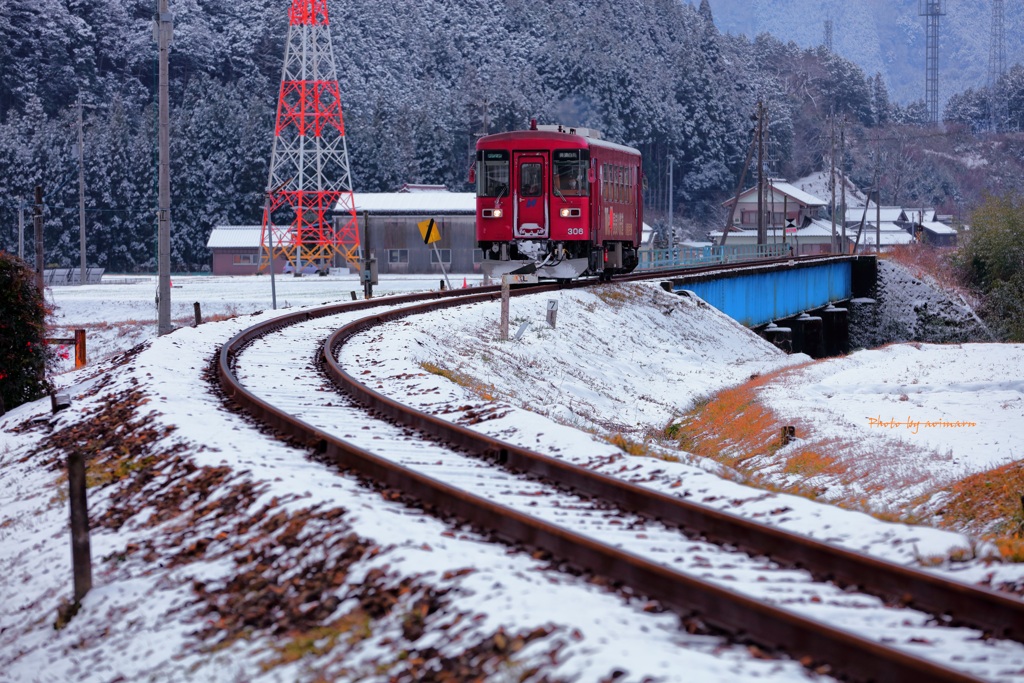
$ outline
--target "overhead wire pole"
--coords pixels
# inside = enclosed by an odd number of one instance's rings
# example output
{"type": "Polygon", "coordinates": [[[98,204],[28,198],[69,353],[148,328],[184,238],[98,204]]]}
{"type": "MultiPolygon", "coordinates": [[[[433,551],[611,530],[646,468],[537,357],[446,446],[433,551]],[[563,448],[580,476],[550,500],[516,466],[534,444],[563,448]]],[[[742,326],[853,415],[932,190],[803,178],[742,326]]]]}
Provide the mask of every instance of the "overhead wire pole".
{"type": "Polygon", "coordinates": [[[24,216],[25,204],[23,199],[19,197],[19,204],[18,209],[19,223],[18,246],[18,256],[20,259],[24,259],[24,216]]]}
{"type": "Polygon", "coordinates": [[[830,194],[831,234],[830,253],[834,253],[836,249],[836,215],[835,192],[835,125],[834,116],[830,114],[830,176],[829,180],[830,194]]]}
{"type": "Polygon", "coordinates": [[[78,152],[79,172],[78,176],[79,188],[79,222],[80,232],[79,236],[80,256],[80,272],[79,285],[84,285],[86,281],[86,272],[87,268],[86,257],[85,199],[84,172],[84,147],[83,114],[83,105],[80,92],[77,103],[78,127],[78,152]]]}
{"type": "Polygon", "coordinates": [[[158,13],[156,19],[156,29],[159,57],[159,110],[158,223],[158,335],[165,335],[173,330],[170,317],[171,304],[170,285],[170,171],[169,148],[169,80],[168,55],[173,29],[173,17],[168,8],[168,0],[158,0],[158,13]]]}
{"type": "Polygon", "coordinates": [[[42,296],[45,290],[44,267],[43,220],[43,185],[35,185],[35,199],[33,220],[34,226],[35,265],[36,271],[36,282],[39,293],[42,296]]]}
{"type": "Polygon", "coordinates": [[[841,251],[845,254],[847,247],[846,222],[846,183],[844,167],[845,165],[845,131],[846,117],[844,116],[840,123],[840,167],[839,167],[841,187],[841,214],[842,218],[841,229],[841,251]]]}
{"type": "Polygon", "coordinates": [[[758,100],[758,246],[765,244],[765,226],[764,203],[765,188],[764,183],[764,161],[765,151],[764,128],[764,105],[758,100]]]}

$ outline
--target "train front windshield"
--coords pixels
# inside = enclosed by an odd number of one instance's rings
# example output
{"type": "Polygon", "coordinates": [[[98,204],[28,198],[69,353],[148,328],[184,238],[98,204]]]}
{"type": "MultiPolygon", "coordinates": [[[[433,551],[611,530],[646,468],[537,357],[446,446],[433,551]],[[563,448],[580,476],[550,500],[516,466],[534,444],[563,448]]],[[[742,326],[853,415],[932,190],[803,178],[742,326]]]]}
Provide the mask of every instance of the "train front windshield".
{"type": "Polygon", "coordinates": [[[575,149],[573,150],[556,150],[553,154],[553,180],[554,190],[564,196],[588,196],[589,192],[588,174],[589,160],[589,150],[575,149]]]}
{"type": "Polygon", "coordinates": [[[509,192],[510,172],[509,153],[505,151],[484,150],[478,153],[478,163],[480,167],[477,174],[477,195],[481,197],[494,197],[507,196],[509,192]]]}

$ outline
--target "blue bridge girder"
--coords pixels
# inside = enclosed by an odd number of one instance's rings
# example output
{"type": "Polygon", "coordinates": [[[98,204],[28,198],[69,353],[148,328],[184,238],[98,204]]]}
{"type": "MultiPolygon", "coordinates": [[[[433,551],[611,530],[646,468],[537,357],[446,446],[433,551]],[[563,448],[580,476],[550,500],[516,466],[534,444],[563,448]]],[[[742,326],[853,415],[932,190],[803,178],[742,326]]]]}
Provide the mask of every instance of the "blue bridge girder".
{"type": "Polygon", "coordinates": [[[795,259],[781,264],[751,265],[738,269],[696,274],[671,280],[672,291],[689,290],[714,307],[746,326],[755,327],[857,296],[866,296],[873,285],[876,269],[874,256],[827,256],[813,259],[795,259]],[[865,284],[865,271],[871,283],[865,284]],[[861,273],[854,275],[859,264],[861,273]]]}

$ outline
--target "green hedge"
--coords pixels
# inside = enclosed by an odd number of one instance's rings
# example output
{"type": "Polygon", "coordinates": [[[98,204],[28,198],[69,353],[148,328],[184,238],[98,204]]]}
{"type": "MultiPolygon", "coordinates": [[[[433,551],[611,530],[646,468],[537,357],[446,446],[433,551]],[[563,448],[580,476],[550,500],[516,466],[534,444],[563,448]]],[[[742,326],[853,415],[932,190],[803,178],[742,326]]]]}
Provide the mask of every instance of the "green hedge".
{"type": "Polygon", "coordinates": [[[961,235],[961,245],[956,254],[956,262],[963,280],[981,294],[982,302],[981,311],[987,321],[999,334],[1003,340],[1017,343],[1024,342],[1024,196],[1006,195],[989,198],[972,214],[970,231],[961,235]]]}
{"type": "Polygon", "coordinates": [[[52,357],[52,352],[44,342],[47,310],[44,295],[35,287],[34,274],[26,262],[9,253],[0,251],[0,413],[44,395],[52,389],[44,374],[52,357]]]}

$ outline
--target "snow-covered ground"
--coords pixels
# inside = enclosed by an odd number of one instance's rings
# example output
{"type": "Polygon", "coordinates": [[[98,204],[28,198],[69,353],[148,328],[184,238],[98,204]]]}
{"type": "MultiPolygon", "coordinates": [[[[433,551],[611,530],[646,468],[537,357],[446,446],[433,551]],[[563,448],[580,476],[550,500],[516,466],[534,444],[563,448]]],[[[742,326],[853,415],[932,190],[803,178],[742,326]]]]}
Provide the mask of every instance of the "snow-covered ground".
{"type": "MultiPolygon", "coordinates": [[[[912,343],[862,351],[845,358],[826,360],[786,374],[780,381],[761,390],[759,398],[786,419],[787,424],[800,423],[801,438],[857,444],[855,448],[842,450],[843,456],[860,460],[864,475],[848,483],[831,482],[830,497],[851,497],[866,484],[874,484],[875,504],[899,510],[924,493],[940,491],[967,476],[1020,460],[1024,454],[1024,380],[1018,372],[1024,365],[1024,345],[998,344],[935,345],[912,343]]],[[[787,448],[800,448],[798,442],[787,448]]]]}
{"type": "MultiPolygon", "coordinates": [[[[74,405],[48,425],[31,421],[48,413],[49,400],[14,409],[0,423],[0,681],[108,680],[382,680],[398,666],[412,667],[434,647],[456,663],[483,667],[470,644],[500,650],[507,640],[533,632],[491,677],[512,679],[532,665],[559,679],[588,681],[626,671],[618,680],[715,681],[726,679],[806,680],[810,675],[793,663],[758,659],[713,637],[686,634],[671,615],[645,613],[642,604],[550,571],[528,556],[494,550],[475,535],[425,516],[297,452],[225,410],[202,376],[219,344],[270,312],[269,279],[176,277],[174,318],[187,321],[197,300],[206,316],[240,315],[154,339],[155,323],[138,336],[153,340],[138,352],[56,377],[73,395],[74,405]],[[296,661],[286,661],[280,643],[296,639],[278,620],[220,645],[201,632],[231,630],[230,610],[204,612],[216,591],[242,570],[261,542],[259,523],[188,515],[208,502],[227,502],[255,520],[260,507],[294,516],[344,508],[339,520],[311,523],[317,543],[277,542],[278,564],[333,560],[342,549],[341,538],[354,533],[372,549],[337,579],[338,615],[352,616],[354,605],[374,604],[360,586],[377,585],[381,595],[395,594],[395,607],[367,618],[365,630],[339,627],[310,641],[296,661]],[[94,588],[68,626],[54,631],[57,608],[70,596],[71,570],[59,453],[45,447],[67,428],[83,429],[117,408],[135,388],[146,397],[155,448],[144,461],[155,472],[145,491],[130,496],[131,475],[90,489],[90,514],[102,523],[93,532],[94,588]],[[222,484],[169,503],[162,497],[177,474],[158,470],[181,457],[222,484]],[[420,640],[409,635],[409,620],[419,614],[428,631],[420,640]],[[435,612],[421,607],[428,596],[451,604],[435,612]]],[[[595,292],[573,290],[512,300],[513,331],[529,322],[519,341],[497,342],[497,303],[443,312],[393,326],[373,350],[385,389],[404,396],[411,374],[477,401],[483,391],[509,412],[479,426],[532,446],[543,444],[617,476],[906,563],[971,543],[961,534],[883,522],[799,497],[765,493],[719,477],[721,466],[663,450],[647,438],[708,393],[805,359],[786,356],[701,303],[672,296],[651,285],[612,285],[595,292]],[[615,434],[653,456],[630,458],[604,439],[615,434]],[[553,330],[543,322],[549,298],[558,299],[558,323],[553,330]],[[430,369],[456,371],[459,387],[430,369]]],[[[774,402],[879,439],[900,439],[949,458],[916,458],[914,465],[943,478],[1017,458],[1024,433],[1020,381],[1005,368],[1020,368],[1021,347],[999,345],[919,346],[865,352],[799,369],[803,381],[771,388],[774,402]],[[907,429],[871,426],[869,419],[975,422],[976,427],[907,429]],[[971,430],[990,446],[972,449],[971,430]]],[[[88,326],[92,358],[125,348],[134,337],[96,331],[120,321],[155,320],[154,283],[51,290],[59,325],[88,326]]],[[[297,306],[344,299],[359,286],[354,277],[279,279],[278,302],[297,306]]],[[[1016,566],[966,562],[934,569],[969,581],[1018,582],[1024,571],[1016,566]]],[[[436,281],[383,281],[377,293],[438,286],[436,281]]],[[[248,602],[233,609],[240,615],[257,608],[248,602]]]]}
{"type": "MultiPolygon", "coordinates": [[[[126,282],[131,284],[98,284],[48,288],[47,300],[55,307],[51,322],[57,337],[70,336],[69,332],[77,328],[86,329],[88,358],[98,360],[125,350],[157,334],[157,278],[150,276],[113,276],[103,278],[115,283],[126,282]]],[[[194,323],[194,304],[199,303],[203,321],[272,310],[274,298],[269,276],[173,276],[171,280],[171,318],[175,325],[188,326],[194,323]]],[[[350,298],[353,292],[362,299],[364,289],[357,276],[337,269],[329,275],[300,277],[278,275],[273,283],[278,308],[318,305],[350,298]]],[[[442,276],[387,276],[374,289],[374,296],[439,288],[442,276]]],[[[480,284],[481,275],[450,275],[452,288],[480,284]]],[[[74,354],[72,348],[70,360],[73,367],[74,354]]]]}

